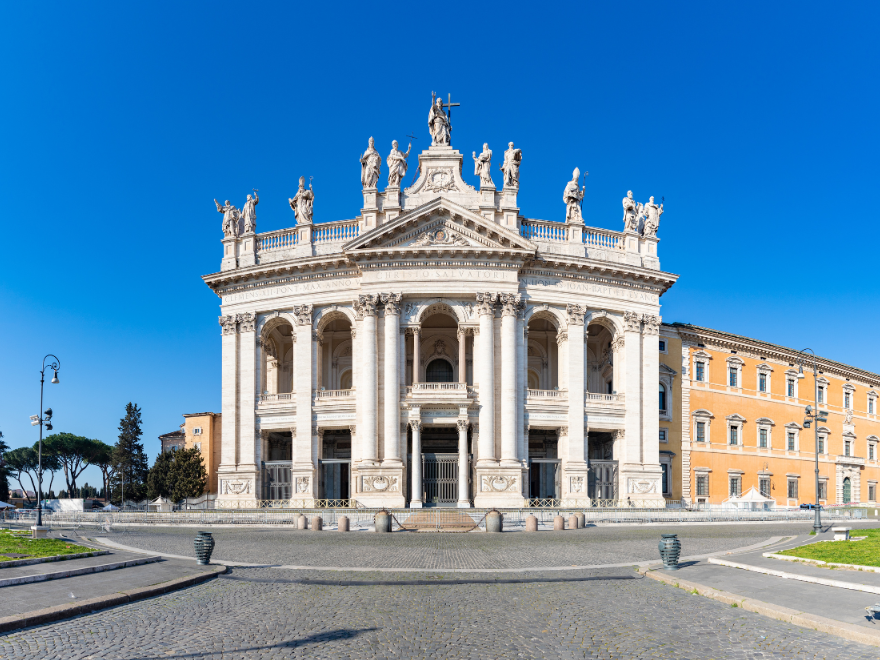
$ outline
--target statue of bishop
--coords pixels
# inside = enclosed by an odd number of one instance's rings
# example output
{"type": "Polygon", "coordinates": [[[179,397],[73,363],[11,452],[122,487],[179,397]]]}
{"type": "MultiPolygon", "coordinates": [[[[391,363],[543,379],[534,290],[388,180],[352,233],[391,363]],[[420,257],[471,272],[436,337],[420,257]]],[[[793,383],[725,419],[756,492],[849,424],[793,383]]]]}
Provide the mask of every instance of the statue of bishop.
{"type": "Polygon", "coordinates": [[[259,202],[259,198],[256,189],[253,189],[253,196],[250,194],[247,195],[247,199],[242,210],[242,215],[244,223],[244,234],[256,232],[256,212],[255,207],[259,202]]]}
{"type": "Polygon", "coordinates": [[[519,169],[522,158],[521,149],[514,149],[514,143],[509,141],[508,150],[505,151],[503,164],[500,167],[504,174],[504,178],[503,187],[519,188],[519,169]]]}
{"type": "Polygon", "coordinates": [[[429,113],[428,125],[432,140],[431,146],[450,146],[451,128],[448,118],[443,110],[442,98],[435,98],[435,94],[432,93],[432,104],[429,113]]]}
{"type": "Polygon", "coordinates": [[[388,187],[396,188],[399,187],[401,179],[405,176],[407,169],[407,159],[410,153],[411,147],[411,142],[405,154],[398,149],[398,143],[395,139],[392,143],[392,149],[387,159],[387,163],[389,170],[388,183],[388,187]]]}
{"type": "Polygon", "coordinates": [[[234,205],[231,205],[229,200],[225,200],[224,205],[220,205],[218,201],[214,199],[217,211],[224,214],[222,228],[226,238],[239,236],[240,212],[234,205]]]}
{"type": "Polygon", "coordinates": [[[481,187],[488,186],[494,188],[494,184],[491,177],[490,168],[492,155],[492,151],[488,148],[488,144],[484,142],[483,150],[478,157],[476,152],[472,152],[473,157],[475,164],[475,175],[479,175],[481,187]]]}
{"type": "Polygon", "coordinates": [[[566,185],[563,196],[563,200],[567,207],[566,214],[566,222],[582,222],[580,203],[584,195],[585,187],[579,187],[580,172],[578,167],[573,170],[573,179],[566,185]]]}
{"type": "Polygon", "coordinates": [[[302,175],[299,179],[299,185],[297,193],[293,198],[289,198],[289,203],[291,208],[295,213],[297,224],[312,224],[314,195],[311,182],[307,191],[305,188],[305,179],[302,175]]]}
{"type": "Polygon", "coordinates": [[[361,180],[364,189],[371,188],[375,188],[380,176],[381,161],[381,157],[374,145],[374,138],[370,137],[368,143],[368,148],[360,159],[362,170],[361,180]]]}
{"type": "Polygon", "coordinates": [[[648,203],[644,206],[643,210],[645,215],[644,230],[644,236],[649,237],[655,237],[660,223],[660,218],[664,211],[662,202],[660,205],[655,204],[653,195],[651,196],[648,203]]]}

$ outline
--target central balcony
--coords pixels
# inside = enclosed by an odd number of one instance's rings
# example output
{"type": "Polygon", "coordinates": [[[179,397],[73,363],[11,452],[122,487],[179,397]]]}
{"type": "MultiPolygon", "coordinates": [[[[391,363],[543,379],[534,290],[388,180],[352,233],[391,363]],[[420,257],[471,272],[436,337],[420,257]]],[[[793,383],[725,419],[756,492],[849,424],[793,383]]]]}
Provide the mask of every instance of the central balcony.
{"type": "Polygon", "coordinates": [[[405,388],[405,395],[408,400],[431,402],[458,402],[476,398],[478,389],[465,383],[443,382],[428,382],[426,383],[416,383],[405,388]]]}

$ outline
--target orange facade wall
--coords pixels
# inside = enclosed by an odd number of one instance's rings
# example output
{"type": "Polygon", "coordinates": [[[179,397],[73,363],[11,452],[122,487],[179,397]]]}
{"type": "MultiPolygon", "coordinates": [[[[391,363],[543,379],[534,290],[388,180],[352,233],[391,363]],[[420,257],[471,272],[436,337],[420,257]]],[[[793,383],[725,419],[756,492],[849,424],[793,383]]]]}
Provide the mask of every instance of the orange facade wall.
{"type": "Polygon", "coordinates": [[[184,414],[185,421],[183,427],[185,434],[185,448],[192,448],[198,443],[208,476],[208,493],[217,493],[217,469],[219,465],[220,451],[220,442],[222,426],[222,418],[220,414],[210,413],[184,414]],[[194,434],[196,429],[202,430],[198,435],[194,434]]]}

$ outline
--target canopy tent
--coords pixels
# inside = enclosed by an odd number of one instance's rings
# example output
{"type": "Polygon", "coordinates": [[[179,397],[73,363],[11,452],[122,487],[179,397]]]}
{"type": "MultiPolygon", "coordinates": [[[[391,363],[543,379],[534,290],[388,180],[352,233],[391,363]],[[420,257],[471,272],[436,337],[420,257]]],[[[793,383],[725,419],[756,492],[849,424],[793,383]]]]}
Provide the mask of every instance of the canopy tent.
{"type": "Polygon", "coordinates": [[[769,510],[775,508],[776,503],[773,498],[766,497],[757,491],[755,487],[752,487],[739,497],[732,496],[723,502],[723,506],[732,508],[748,510],[769,510]]]}
{"type": "Polygon", "coordinates": [[[12,508],[16,508],[13,505],[0,501],[0,509],[12,508]]]}
{"type": "Polygon", "coordinates": [[[167,499],[161,496],[149,503],[148,508],[155,511],[164,512],[169,512],[173,511],[173,503],[167,499]]]}
{"type": "Polygon", "coordinates": [[[109,504],[101,509],[101,511],[120,511],[119,507],[114,506],[111,502],[109,504]]]}

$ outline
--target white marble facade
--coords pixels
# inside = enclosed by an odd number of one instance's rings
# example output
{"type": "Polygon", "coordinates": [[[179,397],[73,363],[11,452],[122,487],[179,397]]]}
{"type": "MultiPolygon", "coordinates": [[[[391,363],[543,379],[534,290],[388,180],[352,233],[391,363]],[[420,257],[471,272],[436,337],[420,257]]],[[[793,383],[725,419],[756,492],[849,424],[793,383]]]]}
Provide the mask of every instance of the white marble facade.
{"type": "Polygon", "coordinates": [[[362,160],[363,207],[355,220],[327,222],[319,215],[290,229],[259,234],[252,231],[226,231],[221,271],[203,278],[221,299],[223,424],[218,499],[221,506],[251,506],[259,500],[289,500],[296,506],[323,505],[322,500],[353,499],[366,506],[521,507],[532,497],[583,505],[592,497],[612,497],[591,487],[590,464],[604,461],[615,468],[614,500],[662,500],[658,437],[658,361],[659,298],[677,278],[660,270],[656,237],[630,220],[621,232],[585,227],[582,217],[559,204],[557,221],[524,218],[517,205],[518,185],[528,185],[528,159],[520,177],[521,153],[516,149],[516,176],[499,175],[509,186],[496,191],[489,176],[475,176],[475,187],[462,180],[462,154],[446,143],[418,154],[418,176],[410,187],[377,190],[379,161],[369,149],[362,160]]]}

